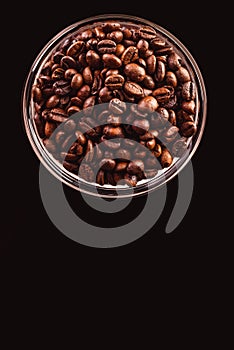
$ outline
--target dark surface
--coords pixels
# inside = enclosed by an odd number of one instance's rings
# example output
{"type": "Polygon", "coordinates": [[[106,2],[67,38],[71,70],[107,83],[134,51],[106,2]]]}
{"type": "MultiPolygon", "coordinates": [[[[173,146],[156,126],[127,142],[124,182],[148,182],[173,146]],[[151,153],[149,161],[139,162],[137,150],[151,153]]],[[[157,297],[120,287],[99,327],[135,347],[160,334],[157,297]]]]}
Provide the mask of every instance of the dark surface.
{"type": "MultiPolygon", "coordinates": [[[[158,3],[157,13],[140,7],[124,4],[119,11],[119,6],[109,9],[108,2],[102,6],[96,3],[94,7],[77,11],[62,11],[56,8],[44,10],[43,19],[40,13],[28,8],[24,23],[25,27],[18,25],[17,36],[21,39],[17,59],[13,61],[16,79],[14,83],[18,100],[14,102],[14,112],[11,118],[15,135],[13,149],[16,155],[16,163],[12,164],[12,184],[6,201],[9,205],[8,216],[1,237],[0,253],[6,267],[10,267],[14,270],[20,265],[24,271],[38,271],[42,275],[45,271],[50,274],[67,272],[73,269],[83,276],[88,274],[90,279],[105,281],[108,269],[112,270],[111,274],[121,276],[130,276],[143,281],[166,269],[169,277],[175,279],[179,271],[188,281],[193,274],[195,281],[199,275],[205,280],[205,274],[209,272],[210,266],[217,263],[214,256],[215,235],[213,231],[213,221],[216,220],[216,230],[220,225],[214,200],[213,169],[215,158],[213,154],[215,138],[215,121],[218,117],[215,105],[216,96],[211,55],[213,46],[212,26],[207,26],[207,13],[199,10],[197,5],[193,10],[189,9],[189,16],[185,16],[178,6],[171,6],[169,13],[163,3],[158,3]],[[38,182],[39,162],[30,145],[23,128],[20,106],[23,84],[32,63],[38,53],[51,38],[65,27],[81,19],[95,15],[112,12],[130,14],[145,18],[157,23],[175,35],[191,52],[203,73],[208,95],[208,119],[202,141],[193,159],[195,181],[193,197],[186,217],[171,235],[165,235],[165,228],[175,201],[177,189],[177,178],[168,185],[168,196],[165,208],[157,224],[144,236],[131,244],[116,249],[94,249],[73,242],[56,229],[49,219],[43,207],[40,196],[38,182]]],[[[87,207],[82,207],[80,195],[67,188],[66,193],[72,204],[87,218],[92,217],[87,207]]],[[[130,214],[123,213],[123,221],[133,217],[133,212],[139,212],[144,199],[138,198],[130,214]]],[[[97,224],[100,219],[93,214],[93,219],[97,224]]]]}

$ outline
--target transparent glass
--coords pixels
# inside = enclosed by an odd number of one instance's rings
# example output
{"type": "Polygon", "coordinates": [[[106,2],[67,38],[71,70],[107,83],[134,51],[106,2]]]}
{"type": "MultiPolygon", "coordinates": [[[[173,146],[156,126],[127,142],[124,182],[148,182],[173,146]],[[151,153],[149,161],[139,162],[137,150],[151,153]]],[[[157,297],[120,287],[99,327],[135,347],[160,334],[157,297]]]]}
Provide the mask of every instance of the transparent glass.
{"type": "Polygon", "coordinates": [[[121,14],[104,14],[79,21],[67,27],[49,41],[36,58],[29,72],[24,86],[22,102],[24,124],[27,135],[32,147],[40,161],[56,178],[74,189],[96,196],[125,198],[131,196],[138,196],[147,193],[160,187],[175,177],[191,159],[201,140],[206,122],[207,104],[206,90],[203,78],[198,66],[194,58],[184,45],[173,35],[165,29],[158,25],[152,22],[142,18],[121,14]],[[122,185],[113,186],[109,185],[101,186],[94,183],[89,183],[76,175],[68,171],[48,152],[38,134],[34,119],[34,109],[31,94],[32,86],[42,67],[48,59],[53,51],[66,39],[76,33],[79,28],[88,29],[95,22],[101,22],[106,20],[118,20],[122,22],[129,22],[153,27],[156,31],[170,43],[171,43],[186,63],[186,66],[194,81],[197,89],[196,104],[200,108],[196,108],[195,122],[197,127],[197,131],[194,136],[187,140],[187,150],[182,157],[174,160],[171,166],[162,170],[153,178],[140,181],[136,187],[132,188],[122,185]]]}

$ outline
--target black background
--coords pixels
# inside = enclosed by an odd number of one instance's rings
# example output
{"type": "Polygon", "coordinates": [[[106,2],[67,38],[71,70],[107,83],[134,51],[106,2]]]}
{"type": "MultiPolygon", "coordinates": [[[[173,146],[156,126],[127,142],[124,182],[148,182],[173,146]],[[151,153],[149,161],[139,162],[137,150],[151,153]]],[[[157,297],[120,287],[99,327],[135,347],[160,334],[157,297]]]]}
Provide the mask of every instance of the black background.
{"type": "MultiPolygon", "coordinates": [[[[172,290],[182,282],[186,282],[188,293],[206,284],[216,272],[214,268],[219,262],[219,255],[216,250],[217,237],[215,232],[225,230],[219,219],[219,213],[216,203],[217,190],[214,185],[215,169],[214,145],[217,141],[215,133],[214,120],[219,117],[215,104],[217,97],[215,90],[216,81],[213,74],[213,51],[215,38],[214,19],[210,18],[210,11],[202,10],[197,1],[195,6],[190,4],[157,2],[152,10],[149,2],[145,4],[128,1],[111,3],[106,1],[81,4],[77,2],[59,5],[55,3],[35,5],[30,7],[20,3],[19,15],[14,23],[15,31],[11,41],[6,43],[12,51],[13,60],[10,71],[6,70],[7,76],[12,75],[11,84],[16,90],[10,97],[7,112],[14,135],[10,147],[14,155],[13,159],[7,154],[4,161],[10,168],[10,184],[8,172],[3,187],[7,186],[4,208],[6,212],[2,231],[0,251],[3,269],[13,272],[18,271],[32,281],[37,276],[41,276],[43,285],[57,277],[70,275],[84,286],[90,283],[91,289],[103,286],[112,293],[116,289],[133,285],[137,288],[144,285],[150,292],[156,280],[160,281],[163,276],[169,283],[172,290]],[[194,194],[188,211],[184,219],[172,234],[165,235],[165,227],[170,215],[176,196],[177,178],[168,185],[168,202],[157,224],[141,238],[123,247],[108,249],[99,249],[83,246],[72,241],[56,229],[49,219],[43,207],[39,192],[38,179],[39,162],[30,145],[23,128],[21,109],[21,97],[24,81],[34,60],[47,41],[65,27],[84,18],[104,13],[124,13],[142,17],[157,23],[175,35],[185,45],[195,58],[204,77],[208,96],[208,111],[207,122],[202,141],[193,158],[194,174],[194,194]],[[43,279],[48,275],[48,281],[43,279]]],[[[81,203],[79,195],[68,188],[67,192],[77,203],[77,209],[81,203]]],[[[135,207],[140,207],[142,198],[136,200],[135,207]]],[[[213,3],[213,17],[218,11],[213,3]]],[[[163,292],[170,294],[169,289],[163,292]]],[[[162,289],[164,283],[159,282],[162,289]]]]}

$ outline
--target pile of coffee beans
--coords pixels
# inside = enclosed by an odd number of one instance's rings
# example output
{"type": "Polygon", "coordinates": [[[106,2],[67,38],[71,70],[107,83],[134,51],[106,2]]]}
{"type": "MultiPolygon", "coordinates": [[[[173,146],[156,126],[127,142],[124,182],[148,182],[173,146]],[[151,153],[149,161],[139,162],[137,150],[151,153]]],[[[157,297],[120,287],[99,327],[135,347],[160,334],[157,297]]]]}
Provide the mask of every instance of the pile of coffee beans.
{"type": "Polygon", "coordinates": [[[79,28],[76,33],[64,40],[52,53],[41,69],[32,87],[32,99],[35,113],[34,118],[38,133],[48,151],[63,164],[64,168],[89,182],[95,182],[101,185],[109,184],[115,186],[121,179],[130,186],[136,186],[138,181],[154,177],[160,169],[168,167],[172,164],[174,157],[181,157],[187,149],[187,140],[196,133],[195,117],[198,107],[196,101],[196,86],[187,64],[176,48],[152,27],[118,21],[95,22],[87,27],[79,28]]]}

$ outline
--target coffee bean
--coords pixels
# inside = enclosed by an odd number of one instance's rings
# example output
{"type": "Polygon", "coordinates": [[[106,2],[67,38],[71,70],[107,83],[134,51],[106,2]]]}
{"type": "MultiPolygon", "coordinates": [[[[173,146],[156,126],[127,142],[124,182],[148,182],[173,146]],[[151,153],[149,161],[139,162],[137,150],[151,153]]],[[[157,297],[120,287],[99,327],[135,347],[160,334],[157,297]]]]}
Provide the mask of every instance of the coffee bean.
{"type": "Polygon", "coordinates": [[[144,57],[145,52],[149,49],[149,43],[148,41],[144,39],[140,39],[137,44],[137,48],[140,54],[140,55],[144,57]]]}
{"type": "Polygon", "coordinates": [[[112,40],[116,43],[120,43],[123,39],[123,34],[121,30],[115,30],[117,31],[113,31],[107,34],[107,38],[112,40]]]}
{"type": "Polygon", "coordinates": [[[128,162],[124,161],[121,161],[117,163],[114,170],[117,172],[120,172],[125,171],[128,165],[128,162]]]}
{"type": "Polygon", "coordinates": [[[67,50],[66,55],[69,56],[76,58],[82,53],[85,47],[85,45],[84,41],[76,41],[78,42],[74,42],[72,45],[71,44],[67,50]]]}
{"type": "Polygon", "coordinates": [[[89,66],[94,69],[98,69],[100,67],[101,63],[101,59],[99,55],[93,50],[89,50],[86,54],[86,60],[89,66]]]}
{"type": "Polygon", "coordinates": [[[40,138],[42,138],[43,139],[45,135],[45,129],[44,131],[45,123],[39,114],[36,113],[34,117],[34,121],[36,125],[38,134],[39,134],[40,138]]]}
{"type": "Polygon", "coordinates": [[[49,119],[50,120],[55,122],[62,123],[66,121],[68,116],[64,110],[60,108],[53,108],[49,113],[48,117],[49,119]]]}
{"type": "Polygon", "coordinates": [[[86,84],[87,85],[84,85],[79,89],[77,93],[77,97],[81,99],[82,100],[84,100],[90,96],[90,92],[91,92],[90,86],[86,84]]]}
{"type": "Polygon", "coordinates": [[[106,87],[102,88],[99,92],[99,103],[104,103],[108,102],[114,97],[113,95],[113,91],[110,90],[106,87]]]}
{"type": "Polygon", "coordinates": [[[56,123],[55,123],[51,121],[46,121],[44,129],[45,136],[48,138],[50,138],[57,126],[56,123]]]}
{"type": "Polygon", "coordinates": [[[149,139],[146,143],[146,146],[148,149],[153,150],[155,148],[156,142],[154,138],[150,140],[149,139]]]}
{"type": "Polygon", "coordinates": [[[114,140],[107,140],[109,139],[105,140],[105,145],[108,149],[115,150],[119,149],[121,144],[120,143],[118,140],[117,142],[114,140]]]}
{"type": "Polygon", "coordinates": [[[42,100],[42,94],[41,90],[37,85],[33,85],[32,90],[32,97],[34,102],[40,103],[42,100]]]}
{"type": "Polygon", "coordinates": [[[109,103],[109,109],[112,113],[117,114],[123,114],[126,110],[126,106],[125,102],[122,101],[117,98],[113,98],[115,99],[111,99],[111,101],[109,103]]]}
{"type": "Polygon", "coordinates": [[[187,81],[189,82],[185,82],[182,87],[182,98],[186,100],[187,101],[196,99],[195,98],[196,93],[195,88],[195,84],[191,81],[187,81]]]}
{"type": "Polygon", "coordinates": [[[171,95],[170,90],[168,88],[164,87],[160,87],[153,91],[152,95],[157,99],[158,103],[164,102],[168,101],[171,95]]]}
{"type": "Polygon", "coordinates": [[[115,160],[111,159],[107,159],[105,158],[101,160],[99,164],[99,166],[102,170],[109,171],[113,170],[115,168],[116,164],[115,160]]]}
{"type": "Polygon", "coordinates": [[[138,59],[138,51],[137,47],[133,46],[130,46],[122,53],[121,57],[121,61],[122,61],[124,65],[126,65],[135,61],[138,59]]]}
{"type": "Polygon", "coordinates": [[[168,167],[172,164],[173,159],[171,154],[167,148],[163,147],[162,150],[162,152],[160,158],[160,162],[163,168],[168,167]]]}
{"type": "Polygon", "coordinates": [[[121,56],[123,53],[125,49],[124,45],[122,44],[117,44],[116,48],[116,52],[115,53],[117,57],[121,57],[121,56]]]}
{"type": "Polygon", "coordinates": [[[168,143],[172,142],[172,141],[179,136],[179,130],[176,126],[172,126],[170,127],[163,132],[163,137],[164,141],[168,143]]]}
{"type": "Polygon", "coordinates": [[[190,77],[189,73],[187,69],[181,66],[181,67],[178,68],[175,73],[177,78],[178,79],[180,83],[184,83],[189,81],[191,80],[190,77]]]}
{"type": "Polygon", "coordinates": [[[83,78],[81,74],[79,73],[78,73],[74,75],[71,81],[71,87],[74,89],[78,89],[82,86],[83,82],[83,78]]]}
{"type": "Polygon", "coordinates": [[[115,55],[113,54],[104,54],[102,57],[102,59],[105,65],[105,67],[109,68],[114,69],[121,67],[122,63],[121,59],[115,55]]]}
{"type": "Polygon", "coordinates": [[[157,64],[155,74],[155,80],[158,82],[162,82],[164,79],[166,72],[165,68],[165,64],[161,61],[158,61],[157,64]]]}
{"type": "Polygon", "coordinates": [[[187,150],[187,147],[186,138],[183,138],[183,137],[179,139],[174,142],[172,149],[172,154],[177,157],[182,157],[187,150]]]}
{"type": "Polygon", "coordinates": [[[145,69],[138,65],[139,64],[134,63],[130,63],[126,65],[124,69],[124,73],[125,73],[128,79],[134,82],[141,82],[144,80],[146,73],[145,74],[145,69]]]}
{"type": "MultiPolygon", "coordinates": [[[[142,82],[145,87],[150,90],[149,93],[150,94],[151,94],[153,89],[155,89],[155,83],[153,78],[149,75],[145,75],[143,82],[142,82]]],[[[144,94],[145,95],[146,95],[145,91],[144,94]]]]}
{"type": "Polygon", "coordinates": [[[55,107],[59,104],[60,100],[59,96],[55,95],[52,95],[46,102],[46,108],[49,108],[50,109],[55,107]]]}
{"type": "Polygon", "coordinates": [[[60,63],[62,69],[66,70],[70,68],[74,68],[75,69],[77,68],[77,64],[75,60],[75,59],[70,56],[63,56],[60,63]]]}
{"type": "Polygon", "coordinates": [[[165,78],[167,85],[171,85],[175,88],[177,85],[177,78],[174,72],[170,71],[167,71],[165,75],[165,78]]]}
{"type": "Polygon", "coordinates": [[[130,162],[127,167],[127,172],[132,175],[136,175],[139,174],[139,173],[144,171],[144,164],[142,160],[141,159],[137,159],[137,160],[130,161],[130,162]]]}
{"type": "Polygon", "coordinates": [[[109,138],[123,138],[124,136],[123,131],[121,127],[117,127],[105,126],[103,129],[103,134],[107,136],[109,138]]]}
{"type": "Polygon", "coordinates": [[[93,107],[95,104],[95,98],[96,100],[95,96],[91,96],[86,99],[85,100],[83,104],[83,110],[85,115],[88,116],[92,115],[93,107]]]}
{"type": "Polygon", "coordinates": [[[112,21],[104,23],[102,25],[102,30],[106,33],[112,32],[120,29],[121,25],[120,27],[120,23],[112,21]]]}
{"type": "Polygon", "coordinates": [[[83,73],[83,79],[85,83],[85,84],[89,85],[92,85],[93,81],[93,75],[91,70],[89,66],[88,66],[84,68],[83,73]]]}
{"type": "Polygon", "coordinates": [[[126,81],[124,85],[124,89],[127,94],[134,97],[139,98],[143,96],[144,95],[143,88],[141,86],[136,83],[131,81],[126,81]]]}
{"type": "Polygon", "coordinates": [[[150,46],[155,50],[158,50],[164,48],[166,43],[165,41],[158,37],[153,38],[150,42],[150,46]]]}
{"type": "Polygon", "coordinates": [[[122,148],[120,149],[119,149],[115,152],[116,158],[123,160],[127,160],[131,159],[131,154],[129,150],[127,149],[122,148]]]}
{"type": "Polygon", "coordinates": [[[155,111],[158,107],[158,103],[156,99],[152,96],[145,96],[147,97],[143,97],[140,101],[139,99],[138,105],[138,109],[143,112],[146,113],[151,113],[155,111]]]}
{"type": "Polygon", "coordinates": [[[156,59],[155,55],[151,54],[153,55],[151,55],[146,59],[147,69],[148,74],[151,75],[155,73],[156,67],[156,59]]]}
{"type": "Polygon", "coordinates": [[[62,144],[64,141],[66,136],[64,131],[60,130],[58,131],[56,131],[55,134],[55,142],[58,144],[62,144]]]}
{"type": "Polygon", "coordinates": [[[56,81],[53,85],[53,90],[55,94],[59,96],[63,96],[69,94],[71,91],[71,87],[69,82],[65,80],[60,80],[56,81]]]}
{"type": "Polygon", "coordinates": [[[194,101],[195,100],[192,100],[188,101],[183,101],[181,105],[182,109],[186,112],[190,114],[195,114],[196,105],[194,101]]]}
{"type": "Polygon", "coordinates": [[[147,40],[150,40],[155,38],[156,36],[156,31],[151,27],[145,27],[147,26],[140,28],[139,33],[140,38],[147,40]]]}
{"type": "Polygon", "coordinates": [[[138,119],[134,120],[132,127],[133,129],[136,133],[141,135],[148,131],[150,126],[149,121],[146,119],[138,119]]]}
{"type": "Polygon", "coordinates": [[[182,61],[181,57],[176,53],[174,52],[170,54],[167,59],[167,63],[170,70],[175,71],[179,68],[181,67],[182,61]]]}
{"type": "Polygon", "coordinates": [[[103,170],[99,170],[97,174],[96,179],[97,184],[102,185],[100,186],[104,186],[105,182],[105,172],[103,170]]]}
{"type": "Polygon", "coordinates": [[[98,50],[100,54],[113,53],[115,53],[116,49],[116,42],[112,40],[106,39],[99,41],[97,45],[97,50],[98,50]]]}
{"type": "Polygon", "coordinates": [[[111,74],[113,75],[109,75],[105,80],[105,86],[109,88],[107,89],[114,90],[121,89],[124,83],[124,79],[125,80],[123,76],[119,74],[111,74]]]}
{"type": "Polygon", "coordinates": [[[195,134],[197,129],[195,123],[191,121],[189,121],[182,123],[182,125],[180,127],[180,131],[182,136],[186,137],[190,137],[194,135],[195,134]]]}
{"type": "Polygon", "coordinates": [[[106,35],[103,30],[101,26],[98,26],[94,28],[93,31],[96,38],[100,40],[104,39],[106,36],[106,35]]]}

